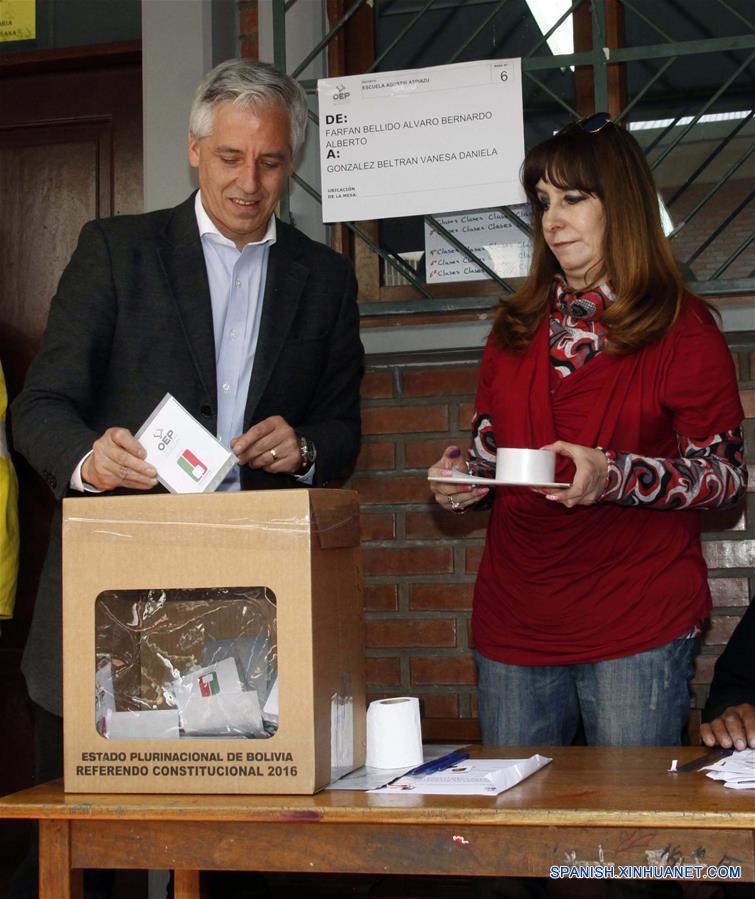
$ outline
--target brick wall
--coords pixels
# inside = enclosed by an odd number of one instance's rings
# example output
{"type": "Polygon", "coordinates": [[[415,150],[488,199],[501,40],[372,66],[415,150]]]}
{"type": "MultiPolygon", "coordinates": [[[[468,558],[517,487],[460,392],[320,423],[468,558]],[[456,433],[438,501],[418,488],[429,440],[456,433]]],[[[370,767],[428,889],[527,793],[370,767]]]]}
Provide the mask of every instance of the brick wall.
{"type": "MultiPolygon", "coordinates": [[[[471,654],[469,626],[473,584],[483,545],[487,514],[474,512],[456,517],[440,510],[430,498],[425,471],[451,442],[466,448],[480,352],[459,351],[370,358],[363,386],[364,441],[355,472],[348,485],[360,493],[365,567],[365,609],[367,644],[367,676],[370,699],[403,694],[418,695],[423,702],[424,736],[430,739],[479,739],[476,717],[475,672],[471,654]]],[[[696,733],[715,661],[755,590],[755,492],[752,486],[745,505],[731,513],[705,513],[704,550],[710,569],[714,606],[710,629],[706,634],[693,685],[692,734],[696,733]]],[[[749,462],[755,470],[755,355],[752,344],[732,342],[746,413],[749,462]]]]}

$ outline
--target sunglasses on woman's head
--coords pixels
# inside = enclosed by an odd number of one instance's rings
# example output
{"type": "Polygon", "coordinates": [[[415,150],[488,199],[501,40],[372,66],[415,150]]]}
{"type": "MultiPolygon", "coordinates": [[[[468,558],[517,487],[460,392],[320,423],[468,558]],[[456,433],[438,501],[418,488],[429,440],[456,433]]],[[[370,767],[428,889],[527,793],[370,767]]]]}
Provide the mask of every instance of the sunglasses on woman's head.
{"type": "Polygon", "coordinates": [[[592,134],[599,132],[607,125],[613,121],[610,114],[606,112],[597,112],[589,116],[579,119],[575,124],[582,130],[587,133],[592,134]]]}

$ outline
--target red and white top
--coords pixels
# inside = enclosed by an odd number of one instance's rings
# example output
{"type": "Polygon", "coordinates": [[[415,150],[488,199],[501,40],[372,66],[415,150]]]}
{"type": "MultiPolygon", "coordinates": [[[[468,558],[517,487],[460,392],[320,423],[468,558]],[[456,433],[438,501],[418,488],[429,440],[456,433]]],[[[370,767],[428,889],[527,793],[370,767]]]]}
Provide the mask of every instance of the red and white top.
{"type": "MultiPolygon", "coordinates": [[[[598,318],[613,298],[609,288],[572,295],[559,278],[552,289],[552,310],[523,354],[500,350],[490,340],[483,358],[477,397],[473,464],[481,468],[492,462],[496,446],[537,447],[559,440],[609,449],[609,487],[599,505],[566,509],[523,487],[497,490],[476,587],[472,624],[476,648],[487,657],[513,664],[569,664],[620,657],[656,647],[689,632],[707,616],[711,602],[699,539],[699,517],[692,507],[716,507],[735,502],[747,484],[738,429],[743,417],[731,355],[710,312],[700,300],[688,295],[679,318],[666,337],[626,357],[602,353],[606,335],[598,318]],[[675,509],[672,515],[660,514],[659,509],[675,509]]],[[[556,474],[557,481],[572,480],[573,463],[560,456],[556,474]]]]}

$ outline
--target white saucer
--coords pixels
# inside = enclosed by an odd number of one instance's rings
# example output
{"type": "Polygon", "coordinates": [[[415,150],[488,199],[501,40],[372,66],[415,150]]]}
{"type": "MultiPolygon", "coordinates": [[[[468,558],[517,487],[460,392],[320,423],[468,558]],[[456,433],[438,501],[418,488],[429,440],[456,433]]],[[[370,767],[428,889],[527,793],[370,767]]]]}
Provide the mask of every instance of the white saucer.
{"type": "Polygon", "coordinates": [[[452,476],[428,476],[428,480],[442,483],[468,485],[493,486],[525,487],[565,489],[573,486],[569,483],[552,482],[548,483],[514,482],[459,474],[452,476]]]}

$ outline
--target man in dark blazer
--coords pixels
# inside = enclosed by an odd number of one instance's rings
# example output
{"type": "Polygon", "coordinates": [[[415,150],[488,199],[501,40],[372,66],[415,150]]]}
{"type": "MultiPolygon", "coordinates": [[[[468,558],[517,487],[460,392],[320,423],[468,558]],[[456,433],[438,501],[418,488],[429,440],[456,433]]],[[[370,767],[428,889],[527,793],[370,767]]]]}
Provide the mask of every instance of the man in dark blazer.
{"type": "MultiPolygon", "coordinates": [[[[200,192],[173,209],[87,223],[54,297],[41,351],[30,367],[24,389],[11,408],[14,445],[46,480],[56,496],[159,490],[155,470],[144,461],[145,451],[133,436],[167,391],[197,419],[235,452],[239,463],[220,489],[268,489],[324,485],[354,463],[360,438],[359,389],[363,360],[354,274],[349,262],[273,216],[303,139],[307,113],[306,97],[296,82],[266,64],[233,59],[215,68],[198,88],[190,119],[189,162],[198,169],[200,192]]],[[[58,751],[48,751],[61,727],[61,611],[60,516],[57,512],[22,665],[31,698],[42,709],[40,778],[60,776],[58,751]]]]}
{"type": "Polygon", "coordinates": [[[709,697],[702,714],[701,736],[704,743],[709,746],[719,746],[741,750],[748,748],[755,749],[755,596],[750,605],[732,634],[726,647],[716,663],[709,697]]]}

